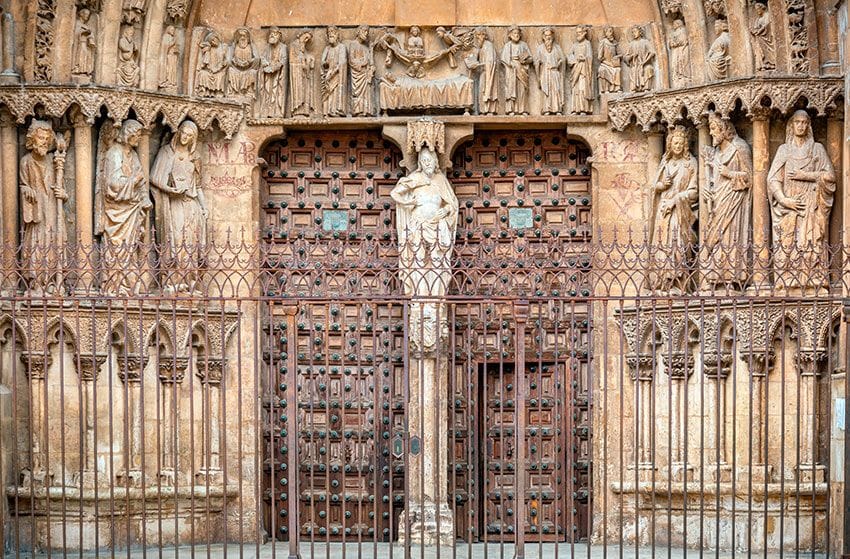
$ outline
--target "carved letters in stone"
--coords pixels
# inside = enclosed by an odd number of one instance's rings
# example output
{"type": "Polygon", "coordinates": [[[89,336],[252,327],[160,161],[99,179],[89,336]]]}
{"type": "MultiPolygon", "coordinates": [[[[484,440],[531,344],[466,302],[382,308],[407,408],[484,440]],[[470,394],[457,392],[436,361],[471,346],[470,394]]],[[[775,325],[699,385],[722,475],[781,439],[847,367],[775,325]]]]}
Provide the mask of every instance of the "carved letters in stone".
{"type": "Polygon", "coordinates": [[[508,116],[517,114],[524,115],[528,114],[528,97],[530,77],[530,66],[532,62],[531,52],[526,42],[522,40],[522,31],[516,26],[511,26],[508,32],[509,41],[504,45],[501,54],[501,60],[505,73],[505,109],[508,116]]]}
{"type": "Polygon", "coordinates": [[[80,8],[78,12],[74,35],[72,75],[74,79],[82,83],[87,83],[91,81],[94,68],[94,60],[97,43],[96,22],[91,21],[91,11],[87,8],[80,8]]]}
{"type": "Polygon", "coordinates": [[[654,85],[654,65],[655,53],[650,43],[645,37],[643,29],[639,26],[635,26],[631,28],[631,38],[621,58],[629,65],[629,75],[632,92],[642,92],[651,90],[654,85]]]}
{"type": "Polygon", "coordinates": [[[21,204],[21,220],[23,229],[22,244],[22,255],[31,291],[38,294],[46,290],[50,292],[61,286],[56,284],[62,281],[56,275],[61,266],[61,248],[65,242],[65,217],[63,203],[67,196],[64,186],[64,170],[67,142],[66,137],[56,135],[50,123],[46,121],[33,119],[26,134],[26,148],[28,152],[21,158],[19,172],[19,184],[21,204]]]}
{"type": "Polygon", "coordinates": [[[200,96],[211,97],[220,96],[224,94],[227,66],[227,56],[226,47],[222,44],[220,36],[217,32],[210,30],[200,45],[200,49],[198,57],[195,86],[196,92],[200,96]]]}
{"type": "MultiPolygon", "coordinates": [[[[814,141],[810,117],[805,110],[797,110],[789,120],[787,126],[785,143],[779,147],[768,173],[768,197],[771,207],[772,229],[774,249],[773,259],[776,273],[776,285],[784,287],[798,285],[801,269],[814,271],[826,269],[829,265],[827,249],[829,219],[836,187],[836,175],[831,161],[823,145],[814,141]]],[[[809,273],[813,284],[816,277],[825,282],[826,276],[809,273]]]]}
{"type": "Polygon", "coordinates": [[[116,76],[119,85],[130,87],[138,87],[141,73],[138,59],[139,55],[139,49],[136,38],[136,28],[132,25],[122,25],[121,34],[118,45],[118,61],[116,69],[116,76]]]}
{"type": "Polygon", "coordinates": [[[296,40],[291,46],[289,56],[289,68],[291,111],[293,116],[302,116],[307,117],[311,116],[315,109],[314,93],[315,89],[315,57],[309,52],[312,39],[312,30],[303,30],[298,33],[296,40]]]}
{"type": "Polygon", "coordinates": [[[158,88],[163,91],[171,93],[177,93],[178,75],[178,66],[180,55],[180,47],[176,32],[176,28],[172,25],[168,25],[164,32],[160,48],[158,88]]]}
{"type": "Polygon", "coordinates": [[[599,41],[598,54],[599,60],[598,75],[599,89],[601,93],[613,93],[622,91],[621,78],[621,54],[619,48],[619,43],[616,39],[613,27],[607,25],[604,30],[604,37],[599,41]]]}
{"type": "Polygon", "coordinates": [[[257,108],[258,117],[283,117],[285,113],[285,102],[287,87],[286,81],[288,64],[287,48],[279,29],[275,27],[269,30],[266,50],[260,60],[259,77],[259,90],[257,108]]]}
{"type": "Polygon", "coordinates": [[[148,216],[152,204],[149,195],[148,183],[137,152],[143,126],[137,120],[125,120],[113,141],[110,136],[114,133],[108,123],[103,126],[98,150],[99,156],[95,196],[95,234],[101,234],[105,246],[103,287],[106,292],[130,294],[139,292],[141,288],[141,270],[143,263],[139,244],[146,240],[148,216]]]}
{"type": "Polygon", "coordinates": [[[347,44],[347,57],[350,73],[351,95],[351,113],[355,116],[370,116],[374,113],[373,102],[373,79],[375,74],[374,55],[373,48],[369,43],[369,27],[365,25],[358,26],[356,39],[347,44]]]}
{"type": "Polygon", "coordinates": [[[593,60],[593,50],[589,38],[589,26],[577,26],[576,31],[576,40],[572,45],[567,57],[567,62],[570,68],[570,81],[571,85],[570,112],[574,114],[590,114],[592,110],[592,104],[594,99],[592,74],[593,60]]]}
{"type": "Polygon", "coordinates": [[[347,47],[340,42],[339,31],[336,27],[332,26],[327,29],[327,37],[328,43],[323,51],[321,59],[321,76],[322,110],[324,116],[345,116],[347,65],[347,47]]]}
{"type": "Polygon", "coordinates": [[[729,73],[731,61],[730,48],[730,36],[728,30],[728,22],[724,19],[717,19],[714,23],[715,32],[717,36],[710,47],[706,58],[707,66],[708,79],[714,81],[725,79],[729,77],[729,73]]]}
{"type": "Polygon", "coordinates": [[[653,250],[650,277],[650,284],[653,289],[682,293],[687,289],[689,258],[697,240],[694,225],[697,219],[696,208],[698,197],[698,167],[696,158],[689,152],[687,129],[679,125],[671,131],[667,139],[667,148],[649,189],[650,203],[650,231],[653,250]]]}
{"type": "Polygon", "coordinates": [[[747,246],[750,240],[751,220],[751,191],[753,168],[751,149],[738,134],[733,124],[716,113],[711,113],[709,120],[709,129],[714,147],[704,147],[707,184],[701,190],[702,203],[706,204],[708,217],[703,240],[705,260],[703,264],[704,284],[711,286],[741,287],[748,277],[747,256],[747,246]]]}
{"type": "Polygon", "coordinates": [[[561,47],[555,41],[555,33],[553,28],[547,26],[542,33],[542,42],[537,49],[534,61],[535,70],[538,76],[540,89],[543,95],[542,108],[542,115],[562,114],[564,101],[564,80],[563,71],[566,59],[561,47]]]}
{"type": "Polygon", "coordinates": [[[158,152],[150,175],[151,189],[154,200],[156,232],[161,248],[163,268],[166,272],[165,282],[168,287],[180,291],[192,291],[200,275],[200,255],[206,243],[208,210],[201,184],[201,161],[197,152],[198,128],[192,121],[185,120],[180,125],[169,143],[163,146],[158,152]]]}
{"type": "Polygon", "coordinates": [[[758,2],[754,4],[755,15],[750,28],[750,32],[753,37],[752,43],[755,55],[756,66],[756,70],[764,72],[774,70],[776,65],[776,57],[775,44],[770,13],[768,12],[766,3],[758,2]]]}
{"type": "Polygon", "coordinates": [[[229,51],[228,60],[227,79],[228,91],[229,95],[254,97],[256,86],[258,60],[251,37],[249,28],[241,27],[235,31],[233,41],[229,51]]]}
{"type": "Polygon", "coordinates": [[[684,87],[691,84],[691,64],[689,48],[689,40],[687,31],[684,20],[680,18],[673,21],[671,30],[668,39],[668,45],[670,49],[670,67],[672,78],[673,87],[684,87]]]}
{"type": "Polygon", "coordinates": [[[490,39],[486,27],[476,27],[473,32],[474,47],[466,58],[465,63],[468,69],[478,76],[478,87],[477,92],[478,110],[479,114],[495,114],[497,110],[498,96],[497,56],[495,47],[490,39]]]}

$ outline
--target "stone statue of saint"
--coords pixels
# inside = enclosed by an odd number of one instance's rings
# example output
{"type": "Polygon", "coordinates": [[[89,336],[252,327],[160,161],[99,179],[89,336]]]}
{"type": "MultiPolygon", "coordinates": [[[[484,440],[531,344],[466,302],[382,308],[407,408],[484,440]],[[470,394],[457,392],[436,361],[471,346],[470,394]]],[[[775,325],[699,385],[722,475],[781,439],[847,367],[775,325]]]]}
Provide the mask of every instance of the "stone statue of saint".
{"type": "Polygon", "coordinates": [[[75,28],[73,52],[73,61],[72,74],[77,82],[87,82],[91,80],[94,68],[94,60],[97,43],[96,35],[93,23],[91,21],[91,11],[87,8],[80,8],[76,17],[78,17],[75,28]]]}
{"type": "Polygon", "coordinates": [[[105,250],[103,287],[108,293],[129,294],[137,293],[141,290],[143,258],[141,244],[147,241],[148,217],[152,205],[149,194],[148,183],[137,152],[143,126],[137,120],[129,119],[124,121],[114,140],[101,157],[98,166],[98,176],[95,195],[95,232],[102,235],[105,250]]]}
{"type": "Polygon", "coordinates": [[[288,62],[287,47],[282,38],[281,31],[275,27],[269,30],[267,41],[268,46],[260,61],[259,76],[259,99],[257,105],[257,112],[259,117],[283,117],[285,113],[286,83],[288,62]]]}
{"type": "Polygon", "coordinates": [[[760,1],[753,5],[755,13],[750,29],[750,33],[753,37],[753,47],[755,55],[756,69],[763,72],[774,70],[776,63],[776,58],[775,45],[771,17],[767,9],[767,4],[760,1]]]}
{"type": "Polygon", "coordinates": [[[561,114],[563,110],[564,98],[564,79],[563,72],[566,59],[561,47],[555,41],[555,32],[553,27],[545,27],[542,33],[542,42],[537,49],[534,64],[543,98],[541,111],[543,115],[561,114]]]}
{"type": "Polygon", "coordinates": [[[322,68],[321,75],[322,105],[323,116],[345,116],[347,71],[347,48],[339,41],[339,30],[334,26],[327,28],[327,37],[328,43],[322,52],[321,63],[322,68]]]}
{"type": "Polygon", "coordinates": [[[159,79],[158,88],[164,91],[173,93],[177,91],[178,75],[178,66],[180,54],[180,46],[176,34],[176,28],[172,25],[168,25],[164,32],[160,48],[159,71],[159,79]]]}
{"type": "Polygon", "coordinates": [[[22,246],[22,257],[30,292],[37,295],[46,291],[51,292],[57,287],[56,273],[60,265],[60,249],[65,243],[65,219],[63,203],[67,196],[64,186],[64,166],[67,146],[65,137],[56,135],[50,123],[42,120],[32,120],[26,135],[26,148],[28,152],[21,159],[19,167],[19,186],[21,198],[22,246]]]}
{"type": "Polygon", "coordinates": [[[598,74],[598,80],[600,93],[613,93],[622,91],[621,78],[621,55],[619,49],[619,44],[615,37],[614,30],[612,26],[606,26],[604,30],[604,37],[599,41],[598,52],[599,61],[598,74]]]}
{"type": "Polygon", "coordinates": [[[309,51],[313,33],[309,30],[303,30],[298,33],[296,41],[291,46],[289,56],[289,68],[291,111],[293,116],[302,116],[307,117],[311,116],[315,109],[314,92],[315,88],[314,81],[315,58],[309,51]]]}
{"type": "Polygon", "coordinates": [[[703,250],[703,286],[710,288],[714,286],[742,287],[748,277],[747,255],[751,228],[751,191],[753,168],[751,149],[745,141],[739,137],[733,123],[712,112],[709,118],[709,131],[712,138],[713,147],[704,147],[707,184],[701,191],[702,202],[707,206],[708,219],[704,229],[703,250]]]}
{"type": "Polygon", "coordinates": [[[227,81],[229,95],[254,97],[256,92],[256,85],[258,60],[251,37],[249,28],[241,27],[235,31],[233,41],[228,56],[227,81]]]}
{"type": "Polygon", "coordinates": [[[710,48],[707,55],[707,64],[708,78],[713,81],[725,79],[729,77],[729,71],[731,63],[730,46],[731,48],[730,38],[727,21],[723,19],[717,19],[714,24],[715,32],[717,36],[710,48]]]}
{"type": "Polygon", "coordinates": [[[349,42],[347,46],[347,57],[350,74],[351,96],[351,111],[354,116],[370,116],[374,114],[373,101],[373,80],[375,72],[373,49],[369,42],[369,27],[365,25],[358,26],[355,40],[349,42]]]}
{"type": "Polygon", "coordinates": [[[594,98],[592,73],[593,51],[588,35],[589,27],[580,25],[576,29],[576,40],[571,46],[567,58],[567,62],[570,68],[571,93],[570,98],[570,113],[577,114],[590,114],[592,110],[592,105],[594,98]]]}
{"type": "Polygon", "coordinates": [[[399,263],[406,295],[433,296],[445,296],[451,277],[451,255],[454,243],[459,207],[457,199],[447,178],[439,168],[438,156],[430,147],[424,146],[419,149],[417,169],[408,176],[402,178],[391,192],[391,196],[397,204],[396,217],[400,258],[399,263]]]}
{"type": "Polygon", "coordinates": [[[530,66],[532,62],[532,54],[526,42],[522,40],[522,33],[518,26],[511,26],[508,31],[509,40],[504,46],[501,53],[501,61],[505,70],[505,110],[508,115],[518,114],[523,115],[529,114],[527,105],[530,79],[530,66]]]}
{"type": "Polygon", "coordinates": [[[653,86],[654,76],[654,64],[655,54],[650,43],[644,35],[643,29],[639,26],[635,26],[631,28],[631,39],[628,44],[625,51],[622,55],[622,60],[626,62],[629,66],[629,75],[632,91],[637,92],[642,92],[651,90],[653,86]]]}
{"type": "Polygon", "coordinates": [[[690,85],[691,79],[691,63],[689,49],[689,39],[684,20],[680,18],[673,20],[672,29],[668,38],[668,45],[670,49],[671,58],[670,63],[673,87],[682,87],[690,85]]]}
{"type": "Polygon", "coordinates": [[[811,272],[825,269],[829,264],[827,247],[829,218],[832,209],[836,187],[836,175],[831,161],[823,144],[814,141],[809,113],[799,109],[790,118],[787,125],[785,142],[778,149],[768,173],[768,197],[771,209],[773,245],[773,256],[777,286],[799,285],[800,270],[805,270],[812,279],[808,284],[825,283],[826,276],[811,272]]]}
{"type": "Polygon", "coordinates": [[[227,67],[227,57],[226,46],[222,44],[219,34],[211,29],[200,44],[196,72],[195,88],[198,95],[205,97],[212,97],[224,95],[227,67]]]}
{"type": "Polygon", "coordinates": [[[119,85],[130,87],[138,87],[140,80],[141,72],[138,60],[139,52],[139,48],[136,39],[136,28],[132,25],[122,25],[121,35],[118,45],[118,63],[116,69],[116,73],[119,85]]]}
{"type": "Polygon", "coordinates": [[[190,120],[183,120],[171,141],[159,150],[154,162],[150,178],[154,203],[156,235],[159,242],[163,268],[167,270],[166,287],[180,291],[192,291],[200,275],[201,255],[207,240],[206,228],[208,211],[201,183],[201,161],[197,152],[198,126],[190,120]]]}
{"type": "Polygon", "coordinates": [[[495,114],[497,110],[498,95],[497,64],[498,60],[495,47],[489,39],[487,30],[483,27],[476,27],[473,32],[474,47],[465,59],[465,64],[471,72],[478,75],[477,91],[478,105],[478,113],[483,114],[495,114]]]}
{"type": "Polygon", "coordinates": [[[650,285],[652,289],[677,293],[685,293],[689,279],[688,262],[697,240],[694,227],[697,217],[698,185],[698,166],[696,158],[689,152],[687,129],[678,125],[668,134],[666,151],[650,186],[651,206],[650,240],[652,247],[652,266],[650,276],[650,285]]]}

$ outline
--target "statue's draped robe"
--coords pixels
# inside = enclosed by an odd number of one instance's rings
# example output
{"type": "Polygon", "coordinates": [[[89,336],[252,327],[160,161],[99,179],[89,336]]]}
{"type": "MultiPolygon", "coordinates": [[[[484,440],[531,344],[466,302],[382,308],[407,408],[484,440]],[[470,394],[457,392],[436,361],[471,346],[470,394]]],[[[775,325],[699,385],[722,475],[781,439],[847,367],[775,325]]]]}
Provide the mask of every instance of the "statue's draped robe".
{"type": "Polygon", "coordinates": [[[752,43],[755,56],[757,70],[769,70],[775,68],[775,49],[774,40],[771,33],[771,22],[770,13],[765,10],[765,13],[754,21],[751,32],[754,38],[752,43]]]}
{"type": "Polygon", "coordinates": [[[505,70],[505,85],[506,101],[514,101],[514,112],[527,112],[527,98],[530,78],[529,67],[532,60],[532,56],[528,45],[523,41],[516,43],[509,41],[504,46],[501,53],[501,57],[505,70]]]}
{"type": "Polygon", "coordinates": [[[799,276],[800,270],[810,273],[829,265],[827,249],[829,216],[832,209],[836,187],[836,177],[832,163],[823,145],[810,138],[801,147],[788,142],[779,147],[768,173],[768,197],[771,207],[772,229],[774,248],[774,264],[778,272],[789,271],[788,277],[799,276]],[[787,197],[800,199],[806,207],[801,212],[787,208],[778,202],[778,197],[783,194],[787,197]],[[818,175],[815,181],[804,181],[788,177],[790,171],[818,175]],[[798,270],[796,275],[789,268],[798,270]]]}
{"type": "Polygon", "coordinates": [[[672,30],[669,39],[669,44],[671,55],[671,59],[670,64],[674,83],[677,85],[686,85],[691,77],[691,63],[689,51],[689,42],[686,28],[683,26],[672,30]]]}
{"type": "Polygon", "coordinates": [[[478,90],[478,110],[482,113],[494,113],[497,107],[498,95],[497,86],[498,82],[497,77],[497,59],[495,47],[491,41],[485,40],[480,48],[476,48],[472,56],[473,62],[481,65],[478,69],[479,73],[478,90]]]}
{"type": "Polygon", "coordinates": [[[730,37],[728,32],[723,32],[715,39],[710,48],[707,57],[707,67],[709,79],[714,80],[726,79],[729,75],[729,69],[731,62],[731,57],[729,53],[730,47],[730,37]]]}
{"type": "Polygon", "coordinates": [[[535,64],[541,90],[543,94],[542,103],[542,113],[559,113],[563,111],[564,97],[564,79],[562,71],[565,63],[565,56],[559,45],[553,43],[551,51],[546,49],[544,44],[539,45],[536,53],[535,64]]]}
{"type": "Polygon", "coordinates": [[[688,278],[687,259],[697,240],[694,224],[697,218],[695,210],[698,197],[698,166],[696,158],[689,154],[685,157],[671,160],[665,155],[651,184],[653,200],[653,210],[651,236],[653,267],[652,287],[661,290],[676,288],[681,291],[685,290],[688,278]],[[669,178],[673,180],[671,186],[660,192],[655,190],[655,186],[669,178]],[[672,209],[665,213],[662,209],[663,202],[672,203],[672,209]]]}
{"type": "Polygon", "coordinates": [[[226,74],[226,48],[222,45],[216,47],[210,46],[202,51],[199,57],[199,67],[196,78],[196,87],[202,94],[213,95],[223,94],[224,90],[226,74]]]}
{"type": "Polygon", "coordinates": [[[351,110],[353,115],[373,115],[373,93],[372,88],[374,73],[373,53],[369,46],[358,41],[351,41],[348,45],[347,56],[350,70],[351,86],[351,110]]]}
{"type": "Polygon", "coordinates": [[[230,65],[227,71],[227,78],[230,94],[255,96],[256,78],[257,72],[255,67],[256,61],[256,56],[252,43],[242,47],[238,43],[233,45],[230,57],[230,65]]]}
{"type": "Polygon", "coordinates": [[[315,107],[314,96],[314,80],[313,75],[314,57],[303,49],[300,42],[296,41],[290,50],[289,67],[291,110],[293,115],[309,116],[315,107]]]}
{"type": "Polygon", "coordinates": [[[283,41],[274,45],[270,45],[261,61],[259,73],[259,91],[258,112],[260,117],[284,117],[286,90],[287,48],[283,41]]]}
{"type": "Polygon", "coordinates": [[[599,55],[598,77],[600,84],[600,90],[604,92],[621,90],[621,69],[620,60],[616,57],[619,53],[617,43],[606,38],[601,38],[598,49],[599,55]]]}
{"type": "Polygon", "coordinates": [[[572,44],[568,57],[570,68],[571,94],[570,99],[570,113],[592,113],[592,105],[594,98],[592,75],[592,45],[588,39],[572,44]],[[584,60],[579,60],[580,56],[584,56],[584,60]]]}
{"type": "Polygon", "coordinates": [[[347,49],[342,43],[335,46],[326,46],[322,55],[322,69],[324,76],[322,88],[323,114],[330,116],[345,116],[347,64],[347,49]]]}
{"type": "Polygon", "coordinates": [[[144,182],[136,184],[137,177],[142,176],[142,166],[135,150],[129,150],[129,156],[125,156],[124,147],[120,144],[115,144],[106,152],[104,161],[103,184],[98,194],[98,233],[103,233],[104,240],[112,245],[129,247],[138,242],[146,226],[147,211],[146,206],[149,202],[147,186],[144,182]]]}
{"type": "Polygon", "coordinates": [[[29,201],[21,195],[21,219],[23,226],[23,237],[22,242],[24,252],[36,254],[57,243],[57,217],[58,205],[52,189],[56,180],[53,157],[53,153],[48,153],[41,161],[37,160],[29,152],[20,160],[19,174],[20,184],[30,187],[34,194],[34,201],[29,201]]]}
{"type": "Polygon", "coordinates": [[[92,24],[78,21],[76,25],[76,40],[74,56],[74,65],[72,71],[73,74],[88,75],[92,74],[94,66],[94,45],[91,44],[93,36],[92,24]]]}
{"type": "Polygon", "coordinates": [[[716,148],[711,159],[713,166],[709,180],[713,182],[713,200],[705,230],[705,276],[709,283],[722,284],[744,283],[747,279],[747,257],[751,226],[751,201],[752,157],[750,149],[746,142],[736,135],[723,150],[716,148]]]}
{"type": "Polygon", "coordinates": [[[654,71],[653,72],[652,63],[654,57],[654,53],[649,42],[646,38],[642,37],[641,38],[630,41],[623,58],[629,65],[629,75],[632,91],[646,91],[651,88],[654,71]]]}

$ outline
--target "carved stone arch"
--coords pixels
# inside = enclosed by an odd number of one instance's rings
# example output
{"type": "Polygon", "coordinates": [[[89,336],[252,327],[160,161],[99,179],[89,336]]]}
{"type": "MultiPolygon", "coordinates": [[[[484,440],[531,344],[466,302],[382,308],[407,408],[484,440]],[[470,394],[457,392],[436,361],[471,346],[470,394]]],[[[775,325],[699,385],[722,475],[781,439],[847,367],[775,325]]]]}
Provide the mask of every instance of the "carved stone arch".
{"type": "Polygon", "coordinates": [[[819,350],[827,351],[834,348],[834,344],[837,344],[837,339],[830,341],[834,336],[835,326],[841,323],[843,316],[841,308],[837,307],[819,324],[817,325],[817,329],[814,333],[813,345],[814,349],[819,350]]]}
{"type": "Polygon", "coordinates": [[[29,347],[28,338],[24,329],[19,322],[6,313],[0,316],[0,344],[9,343],[13,341],[22,351],[26,351],[29,347]]]}
{"type": "Polygon", "coordinates": [[[162,320],[154,323],[147,333],[145,338],[146,342],[146,347],[154,347],[157,353],[161,357],[173,358],[176,354],[176,346],[174,333],[170,326],[162,320]]]}
{"type": "Polygon", "coordinates": [[[52,345],[62,342],[73,347],[76,352],[78,349],[78,338],[76,333],[69,323],[57,315],[48,320],[44,330],[45,334],[44,342],[46,351],[52,345]]]}
{"type": "Polygon", "coordinates": [[[783,330],[790,330],[791,339],[799,340],[801,332],[797,319],[790,310],[781,310],[775,316],[771,318],[765,333],[765,343],[771,345],[780,339],[784,334],[783,330]]]}
{"type": "Polygon", "coordinates": [[[109,338],[107,343],[111,346],[120,348],[128,354],[135,353],[136,349],[136,343],[133,329],[122,319],[119,319],[112,324],[109,333],[109,338]]]}

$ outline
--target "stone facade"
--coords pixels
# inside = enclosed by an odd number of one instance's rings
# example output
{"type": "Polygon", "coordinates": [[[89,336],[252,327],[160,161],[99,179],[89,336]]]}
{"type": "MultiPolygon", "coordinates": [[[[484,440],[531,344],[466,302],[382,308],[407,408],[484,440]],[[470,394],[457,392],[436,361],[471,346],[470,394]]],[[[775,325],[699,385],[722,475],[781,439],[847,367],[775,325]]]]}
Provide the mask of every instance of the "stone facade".
{"type": "MultiPolygon", "coordinates": [[[[812,550],[839,550],[843,486],[839,431],[830,412],[841,398],[846,347],[841,308],[847,259],[833,258],[828,248],[846,249],[846,40],[847,1],[599,0],[578,3],[480,2],[303,2],[191,0],[0,1],[0,221],[3,243],[0,309],[0,385],[11,387],[16,457],[0,451],[0,535],[26,548],[90,548],[158,541],[173,543],[342,531],[427,544],[447,544],[483,529],[510,538],[506,519],[482,528],[452,512],[444,474],[455,454],[444,433],[453,420],[441,412],[456,377],[439,349],[450,341],[451,297],[463,291],[452,271],[452,255],[519,258],[539,222],[571,239],[570,248],[607,273],[586,293],[554,266],[551,286],[583,295],[585,392],[607,395],[577,412],[571,442],[588,461],[575,476],[576,537],[727,549],[812,550]],[[368,263],[390,262],[401,278],[397,286],[370,267],[355,280],[365,293],[411,299],[410,316],[375,310],[386,324],[387,363],[408,347],[408,373],[419,370],[402,405],[414,421],[388,411],[384,441],[328,446],[334,452],[383,455],[409,468],[387,488],[386,529],[315,517],[299,526],[266,503],[288,498],[312,504],[321,491],[275,471],[303,471],[293,455],[313,452],[292,418],[331,421],[303,404],[303,393],[321,398],[310,350],[286,345],[309,322],[317,346],[339,339],[316,323],[340,324],[317,306],[312,316],[263,306],[316,294],[318,280],[297,270],[332,262],[344,240],[374,242],[386,250],[368,263]],[[300,397],[273,379],[279,367],[305,374],[300,397]],[[707,500],[715,523],[694,526],[707,500]],[[792,312],[769,306],[771,298],[794,299],[792,312]],[[265,284],[271,267],[292,283],[265,284]],[[793,541],[779,531],[799,519],[800,529],[793,541]],[[593,247],[622,247],[597,261],[593,247]],[[746,317],[730,298],[751,298],[746,317]],[[399,502],[397,482],[411,491],[408,503],[399,502]],[[297,237],[312,226],[330,237],[297,237]],[[628,300],[625,305],[591,303],[591,298],[628,300]],[[239,249],[200,254],[199,245],[239,249]],[[265,445],[289,448],[270,460],[265,445]],[[776,393],[796,395],[779,409],[776,393]],[[82,517],[79,530],[69,537],[65,528],[82,517]],[[277,239],[289,252],[273,253],[277,239]],[[100,510],[122,502],[111,516],[100,510]]],[[[553,507],[530,534],[573,534],[553,507]]],[[[511,367],[524,371],[535,342],[511,340],[511,367]]],[[[378,338],[352,328],[358,370],[378,338]]],[[[531,311],[503,328],[525,339],[525,324],[547,321],[531,311]]],[[[528,274],[516,269],[503,289],[518,301],[528,274]]],[[[373,369],[356,382],[397,396],[373,369]]],[[[332,284],[322,294],[352,295],[332,284]]],[[[486,325],[468,328],[488,339],[486,325]]]]}

